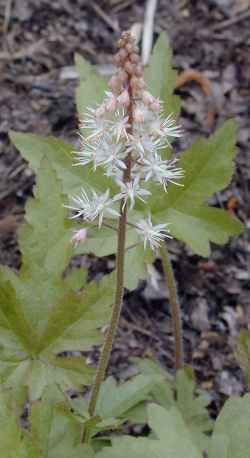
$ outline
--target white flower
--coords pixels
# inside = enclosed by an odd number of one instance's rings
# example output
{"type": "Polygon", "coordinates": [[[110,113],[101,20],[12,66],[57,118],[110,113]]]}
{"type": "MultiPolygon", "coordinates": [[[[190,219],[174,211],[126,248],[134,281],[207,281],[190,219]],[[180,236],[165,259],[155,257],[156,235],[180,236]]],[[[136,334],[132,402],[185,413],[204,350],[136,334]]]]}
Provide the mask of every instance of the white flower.
{"type": "Polygon", "coordinates": [[[129,139],[127,148],[127,152],[133,152],[133,153],[137,152],[137,153],[142,160],[144,156],[145,156],[149,154],[157,153],[158,150],[164,148],[165,146],[162,140],[162,138],[153,138],[153,137],[146,134],[143,135],[139,133],[136,133],[132,135],[129,135],[129,139]]]}
{"type": "Polygon", "coordinates": [[[140,187],[140,177],[136,176],[134,180],[125,183],[120,181],[117,181],[119,185],[121,188],[121,193],[120,193],[114,197],[114,200],[119,200],[124,199],[123,208],[123,210],[125,206],[127,203],[129,199],[130,201],[130,210],[134,208],[135,203],[135,199],[138,198],[142,201],[144,202],[146,201],[142,198],[151,194],[149,191],[140,187]]]}
{"type": "Polygon", "coordinates": [[[105,107],[105,111],[109,112],[107,113],[112,113],[115,111],[117,103],[117,99],[112,92],[108,91],[105,92],[105,93],[107,97],[104,101],[103,106],[105,107]]]}
{"type": "Polygon", "coordinates": [[[89,141],[82,136],[82,147],[81,151],[74,152],[77,158],[77,162],[73,165],[77,166],[80,165],[85,165],[91,162],[95,163],[93,168],[94,172],[98,166],[103,166],[107,168],[107,175],[116,175],[117,169],[125,170],[126,168],[124,161],[126,154],[125,147],[121,144],[112,142],[112,138],[108,135],[104,135],[99,141],[93,139],[89,141]]]}
{"type": "Polygon", "coordinates": [[[124,145],[120,143],[116,143],[112,142],[112,137],[105,137],[101,143],[99,148],[100,152],[97,156],[96,161],[97,165],[102,165],[107,167],[107,174],[110,175],[115,174],[116,169],[126,170],[126,166],[124,160],[126,156],[124,145]],[[110,172],[113,171],[113,173],[110,172]]]}
{"type": "Polygon", "coordinates": [[[129,126],[128,120],[129,118],[125,114],[125,110],[123,109],[119,109],[115,111],[114,115],[114,119],[109,121],[109,127],[110,131],[114,136],[116,140],[116,144],[117,143],[122,139],[126,138],[127,140],[128,136],[127,130],[129,126]]]}
{"type": "Polygon", "coordinates": [[[153,226],[151,219],[151,216],[149,215],[147,220],[143,219],[139,220],[136,224],[136,229],[139,234],[143,237],[144,241],[144,250],[146,247],[148,243],[153,251],[154,250],[157,249],[164,240],[166,238],[173,238],[167,233],[170,232],[166,229],[168,225],[169,224],[160,224],[153,226]]]}
{"type": "Polygon", "coordinates": [[[76,247],[79,244],[84,244],[86,240],[87,236],[87,230],[86,228],[82,228],[82,229],[74,231],[74,234],[71,239],[71,243],[76,247]]]}
{"type": "Polygon", "coordinates": [[[144,160],[142,169],[145,175],[145,181],[152,179],[158,182],[163,186],[165,191],[167,190],[167,186],[169,182],[181,186],[181,184],[176,182],[176,180],[183,178],[184,174],[183,169],[175,167],[177,159],[171,161],[167,160],[162,160],[160,156],[155,154],[144,160]]]}
{"type": "Polygon", "coordinates": [[[88,134],[87,140],[94,138],[94,139],[99,138],[106,133],[108,128],[109,128],[109,119],[107,119],[107,116],[103,115],[97,116],[98,108],[96,109],[88,108],[88,110],[85,116],[85,119],[81,120],[80,124],[80,128],[85,129],[91,130],[92,131],[89,136],[88,134]]]}
{"type": "Polygon", "coordinates": [[[161,117],[156,115],[152,121],[150,123],[150,131],[153,135],[161,137],[165,139],[168,144],[168,137],[181,137],[183,134],[182,130],[180,126],[175,124],[175,121],[171,114],[166,118],[162,119],[161,117]]]}
{"type": "Polygon", "coordinates": [[[98,224],[99,228],[101,227],[104,215],[105,214],[120,217],[119,213],[114,209],[112,207],[114,201],[108,197],[110,193],[109,189],[104,193],[99,195],[92,189],[92,200],[83,188],[80,196],[73,197],[72,199],[76,206],[68,206],[66,207],[76,212],[76,214],[72,216],[72,219],[77,218],[82,216],[84,220],[93,221],[98,218],[98,224]]]}
{"type": "Polygon", "coordinates": [[[74,153],[77,159],[77,161],[74,165],[74,166],[83,165],[83,166],[93,161],[95,164],[97,158],[100,142],[96,141],[90,142],[87,140],[82,136],[81,137],[81,148],[83,148],[79,151],[75,151],[74,153]]]}

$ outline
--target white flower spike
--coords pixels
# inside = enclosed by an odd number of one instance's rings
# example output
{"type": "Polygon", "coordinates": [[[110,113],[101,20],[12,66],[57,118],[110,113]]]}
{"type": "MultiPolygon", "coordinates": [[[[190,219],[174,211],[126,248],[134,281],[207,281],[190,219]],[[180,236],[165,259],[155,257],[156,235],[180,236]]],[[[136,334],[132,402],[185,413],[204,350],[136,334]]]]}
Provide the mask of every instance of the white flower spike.
{"type": "MultiPolygon", "coordinates": [[[[137,47],[130,33],[125,32],[118,43],[119,51],[114,57],[114,63],[118,69],[117,73],[111,78],[108,84],[109,89],[105,92],[103,100],[98,106],[88,109],[80,123],[81,133],[81,146],[79,151],[75,152],[76,161],[74,165],[86,167],[92,166],[94,173],[98,167],[104,168],[104,176],[114,181],[115,186],[109,189],[119,188],[112,196],[110,190],[105,188],[101,194],[97,194],[94,190],[88,194],[83,188],[79,197],[72,197],[73,205],[68,207],[75,212],[71,218],[80,217],[91,223],[97,220],[99,229],[105,217],[112,217],[117,218],[127,212],[133,210],[138,199],[147,205],[147,199],[150,195],[150,189],[145,189],[151,181],[159,184],[166,192],[169,185],[181,185],[181,180],[184,175],[184,171],[176,166],[177,160],[165,160],[162,156],[162,150],[169,146],[170,138],[182,136],[182,130],[175,122],[171,115],[164,117],[164,104],[150,93],[143,78],[143,70],[141,66],[137,47]],[[114,206],[120,201],[120,215],[114,206]]],[[[158,224],[153,226],[150,215],[146,220],[142,219],[136,224],[136,229],[143,238],[145,249],[148,244],[154,251],[168,236],[167,224],[158,224]]],[[[73,238],[73,243],[78,243],[82,234],[77,232],[73,238]]]]}

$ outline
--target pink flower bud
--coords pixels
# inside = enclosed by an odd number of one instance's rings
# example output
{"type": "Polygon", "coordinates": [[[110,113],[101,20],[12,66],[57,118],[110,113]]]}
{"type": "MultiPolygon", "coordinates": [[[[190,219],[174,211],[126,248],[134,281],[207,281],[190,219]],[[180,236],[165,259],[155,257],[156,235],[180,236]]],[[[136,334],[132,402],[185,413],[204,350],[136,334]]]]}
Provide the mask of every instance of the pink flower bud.
{"type": "Polygon", "coordinates": [[[133,74],[134,72],[134,66],[131,62],[127,60],[125,63],[124,68],[128,74],[133,74]]]}
{"type": "Polygon", "coordinates": [[[126,46],[126,50],[128,53],[132,53],[134,49],[134,47],[132,43],[127,43],[126,46]]]}
{"type": "Polygon", "coordinates": [[[105,104],[105,110],[109,113],[111,113],[115,111],[117,103],[117,98],[115,96],[111,96],[107,102],[105,104]]]}
{"type": "Polygon", "coordinates": [[[154,102],[155,100],[155,98],[147,91],[143,91],[142,96],[142,100],[144,104],[148,106],[154,102]]]}
{"type": "Polygon", "coordinates": [[[114,65],[118,67],[119,66],[121,65],[121,60],[119,54],[115,54],[113,57],[113,61],[114,65]]]}
{"type": "Polygon", "coordinates": [[[118,54],[120,58],[121,61],[124,61],[126,58],[128,54],[127,51],[123,48],[121,49],[120,50],[118,54]]]}
{"type": "Polygon", "coordinates": [[[127,82],[128,78],[128,73],[126,71],[122,70],[119,72],[119,78],[123,84],[127,82]]]}
{"type": "Polygon", "coordinates": [[[150,105],[151,110],[155,112],[159,112],[161,109],[161,105],[160,103],[156,98],[150,105]]]}
{"type": "Polygon", "coordinates": [[[133,63],[138,64],[140,62],[140,58],[138,54],[134,53],[132,53],[129,58],[131,59],[129,60],[133,63]]]}
{"type": "Polygon", "coordinates": [[[104,116],[105,112],[105,106],[106,105],[102,104],[95,110],[95,116],[99,118],[103,116],[104,116]]]}
{"type": "Polygon", "coordinates": [[[139,83],[139,79],[137,77],[133,76],[130,81],[131,87],[136,90],[139,88],[138,83],[139,83]]]}
{"type": "Polygon", "coordinates": [[[109,81],[108,85],[110,88],[114,93],[118,93],[120,91],[121,87],[121,82],[119,78],[117,77],[119,76],[112,76],[110,80],[109,81]]]}
{"type": "Polygon", "coordinates": [[[77,231],[74,231],[74,234],[72,238],[71,237],[71,242],[75,248],[78,244],[82,244],[85,243],[87,236],[87,230],[88,229],[84,228],[77,231]]]}
{"type": "Polygon", "coordinates": [[[136,76],[141,77],[143,76],[143,70],[141,66],[136,66],[134,72],[136,76]]]}
{"type": "Polygon", "coordinates": [[[138,78],[138,82],[137,85],[138,83],[138,88],[140,89],[144,89],[146,87],[146,83],[145,82],[142,78],[138,78]]]}
{"type": "Polygon", "coordinates": [[[118,103],[127,107],[128,105],[129,107],[130,102],[130,98],[129,94],[127,90],[124,90],[120,95],[117,100],[118,100],[118,103]]]}
{"type": "Polygon", "coordinates": [[[139,123],[144,123],[145,121],[145,117],[144,113],[140,108],[136,108],[134,111],[134,120],[139,123]]]}

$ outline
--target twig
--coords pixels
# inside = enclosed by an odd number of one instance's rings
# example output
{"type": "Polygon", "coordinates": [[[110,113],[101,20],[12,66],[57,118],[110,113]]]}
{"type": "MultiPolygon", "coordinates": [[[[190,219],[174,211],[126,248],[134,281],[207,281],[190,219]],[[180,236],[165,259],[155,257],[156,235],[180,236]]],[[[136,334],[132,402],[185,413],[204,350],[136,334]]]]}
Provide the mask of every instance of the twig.
{"type": "Polygon", "coordinates": [[[0,220],[0,233],[3,234],[14,232],[15,232],[18,226],[18,222],[15,216],[13,215],[9,215],[4,218],[0,220]]]}
{"type": "Polygon", "coordinates": [[[101,9],[99,5],[92,1],[91,4],[92,9],[96,12],[96,13],[111,29],[116,32],[120,32],[120,29],[117,23],[116,23],[101,9]]]}
{"type": "Polygon", "coordinates": [[[190,81],[194,81],[198,83],[206,96],[211,96],[212,94],[212,89],[211,82],[200,72],[199,71],[190,69],[191,70],[186,70],[179,74],[176,80],[176,89],[177,89],[182,86],[186,83],[190,81]]]}
{"type": "Polygon", "coordinates": [[[153,40],[154,18],[157,6],[157,0],[148,0],[146,6],[144,25],[142,44],[142,64],[145,65],[148,63],[151,52],[153,40]]]}
{"type": "Polygon", "coordinates": [[[142,24],[139,22],[137,22],[133,24],[130,29],[131,34],[134,38],[137,45],[139,44],[141,38],[142,30],[142,24]]]}
{"type": "Polygon", "coordinates": [[[2,52],[0,52],[0,60],[16,60],[21,59],[25,57],[30,56],[36,52],[39,48],[41,48],[44,42],[44,39],[42,39],[37,42],[32,44],[26,48],[13,53],[10,53],[6,51],[2,52]]]}
{"type": "Polygon", "coordinates": [[[128,322],[125,318],[122,318],[120,322],[120,325],[125,327],[130,330],[130,329],[133,331],[137,331],[137,332],[147,336],[151,338],[155,338],[156,337],[151,334],[153,333],[149,331],[145,329],[144,329],[137,325],[133,323],[128,322]]]}
{"type": "Polygon", "coordinates": [[[12,0],[7,0],[6,2],[5,11],[5,15],[3,27],[3,32],[5,36],[8,32],[9,25],[11,16],[12,0]]]}
{"type": "Polygon", "coordinates": [[[249,10],[245,12],[237,15],[236,17],[226,20],[217,24],[212,27],[212,31],[219,31],[229,27],[232,25],[234,25],[239,22],[244,20],[250,17],[250,10],[249,10]]]}
{"type": "Polygon", "coordinates": [[[129,7],[133,2],[134,4],[134,0],[124,0],[126,1],[118,2],[116,3],[118,4],[113,7],[112,6],[112,10],[116,13],[120,12],[125,9],[129,7]]]}
{"type": "MultiPolygon", "coordinates": [[[[213,94],[212,85],[209,79],[205,77],[202,73],[196,70],[185,70],[177,76],[176,83],[176,89],[180,88],[181,87],[187,83],[187,82],[194,81],[199,84],[204,94],[208,97],[212,97],[213,94]]],[[[210,128],[214,126],[216,112],[215,109],[209,109],[207,117],[207,121],[208,125],[210,128]]]]}

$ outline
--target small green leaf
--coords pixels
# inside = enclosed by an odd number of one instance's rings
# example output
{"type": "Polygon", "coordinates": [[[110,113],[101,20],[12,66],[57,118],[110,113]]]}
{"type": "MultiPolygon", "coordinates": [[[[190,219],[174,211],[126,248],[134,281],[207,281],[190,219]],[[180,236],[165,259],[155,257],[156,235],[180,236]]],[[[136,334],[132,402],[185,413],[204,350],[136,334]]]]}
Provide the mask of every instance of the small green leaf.
{"type": "Polygon", "coordinates": [[[245,330],[241,330],[238,341],[237,350],[237,351],[236,355],[240,365],[245,377],[247,383],[250,388],[250,335],[249,331],[245,330]]]}
{"type": "Polygon", "coordinates": [[[225,404],[216,421],[211,441],[209,452],[209,458],[248,458],[250,449],[250,395],[248,394],[241,398],[233,398],[228,400],[225,404]]]}
{"type": "Polygon", "coordinates": [[[156,374],[163,379],[155,383],[151,391],[152,396],[155,401],[164,407],[169,408],[174,405],[174,381],[172,376],[161,367],[159,363],[150,359],[142,358],[132,358],[132,361],[138,365],[139,372],[144,375],[153,377],[153,380],[156,374]]]}
{"type": "Polygon", "coordinates": [[[97,458],[126,458],[130,456],[134,458],[184,458],[202,458],[201,454],[193,442],[189,432],[180,414],[174,406],[168,411],[155,404],[151,404],[148,408],[149,425],[154,433],[156,439],[127,437],[117,438],[112,440],[113,447],[107,447],[97,454],[97,458]]]}
{"type": "MultiPolygon", "coordinates": [[[[75,254],[90,253],[95,253],[100,257],[109,255],[115,253],[117,248],[117,231],[104,226],[100,228],[96,228],[89,227],[86,240],[84,244],[80,244],[75,248],[74,252],[75,254]]],[[[117,223],[116,221],[113,228],[116,228],[117,223]]],[[[110,226],[112,223],[110,220],[110,226]]]]}
{"type": "Polygon", "coordinates": [[[189,376],[188,367],[186,370],[178,371],[176,379],[176,406],[179,410],[193,439],[194,443],[198,446],[201,451],[207,450],[208,444],[208,436],[204,434],[210,432],[212,428],[212,421],[210,420],[208,412],[206,408],[211,401],[210,396],[206,393],[201,391],[197,391],[195,385],[193,378],[189,376]]]}
{"type": "Polygon", "coordinates": [[[42,400],[37,401],[32,404],[30,413],[31,431],[33,445],[34,445],[41,455],[41,456],[48,457],[49,449],[49,441],[52,425],[54,414],[54,406],[55,402],[53,398],[54,390],[50,385],[44,392],[42,400]]]}
{"type": "Polygon", "coordinates": [[[18,423],[18,419],[15,415],[11,405],[13,400],[13,393],[12,393],[1,390],[0,393],[0,456],[7,458],[36,458],[39,456],[34,453],[36,452],[34,448],[29,440],[22,431],[18,423]]]}
{"type": "MultiPolygon", "coordinates": [[[[154,261],[155,255],[153,251],[149,249],[144,250],[143,246],[140,242],[140,244],[134,247],[127,250],[125,260],[125,266],[124,285],[130,290],[135,289],[138,285],[138,281],[147,278],[148,274],[148,266],[154,261]],[[133,266],[133,268],[130,267],[133,266]]],[[[135,235],[139,242],[139,237],[135,234],[135,235]]]]}
{"type": "Polygon", "coordinates": [[[118,417],[119,418],[126,418],[126,412],[142,401],[148,399],[148,395],[154,385],[160,378],[158,375],[150,376],[139,375],[134,377],[130,380],[122,384],[118,385],[117,384],[113,377],[109,377],[103,382],[97,404],[96,413],[102,418],[118,417]]]}
{"type": "Polygon", "coordinates": [[[155,376],[155,374],[161,374],[162,380],[155,384],[151,392],[153,399],[168,410],[174,407],[180,412],[193,441],[202,452],[208,448],[208,438],[205,433],[209,432],[212,428],[212,424],[206,407],[210,402],[210,398],[206,393],[196,390],[195,384],[193,379],[189,373],[188,368],[177,373],[175,384],[172,377],[162,369],[159,363],[145,359],[137,359],[136,357],[135,361],[138,362],[139,369],[142,374],[155,376]]]}

